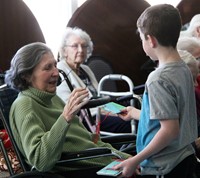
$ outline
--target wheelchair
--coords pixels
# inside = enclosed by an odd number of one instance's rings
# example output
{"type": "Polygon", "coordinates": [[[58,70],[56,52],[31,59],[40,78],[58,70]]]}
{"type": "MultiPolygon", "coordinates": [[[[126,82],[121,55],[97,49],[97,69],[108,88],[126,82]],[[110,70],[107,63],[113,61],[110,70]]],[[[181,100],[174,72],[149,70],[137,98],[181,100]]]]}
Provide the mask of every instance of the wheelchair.
{"type": "MultiPolygon", "coordinates": [[[[59,178],[66,177],[61,174],[59,174],[51,172],[40,172],[34,169],[34,167],[31,167],[26,163],[24,158],[20,152],[16,144],[9,125],[9,111],[12,103],[18,95],[18,91],[15,90],[5,85],[1,85],[0,88],[0,119],[2,123],[2,127],[5,128],[8,134],[12,144],[14,150],[19,161],[22,171],[21,173],[17,173],[14,171],[5,147],[2,141],[2,139],[0,139],[0,148],[4,156],[8,169],[11,178],[15,178],[27,177],[32,178],[36,177],[47,178],[55,177],[59,178]]],[[[94,148],[96,149],[92,149],[84,150],[79,152],[67,153],[63,153],[60,160],[55,164],[58,165],[64,165],[66,166],[73,163],[73,162],[83,160],[101,157],[112,156],[117,157],[115,158],[120,158],[119,156],[114,153],[109,149],[105,148],[94,148]]],[[[73,176],[77,174],[78,175],[82,174],[80,170],[76,172],[75,171],[73,176]]],[[[108,139],[114,140],[116,139],[107,138],[107,141],[111,141],[108,139]]],[[[88,172],[90,168],[89,168],[84,171],[88,172]]],[[[68,177],[70,178],[70,176],[66,176],[68,177]]],[[[100,166],[99,168],[96,169],[100,169],[100,166]]],[[[125,140],[122,141],[125,142],[125,140]]]]}

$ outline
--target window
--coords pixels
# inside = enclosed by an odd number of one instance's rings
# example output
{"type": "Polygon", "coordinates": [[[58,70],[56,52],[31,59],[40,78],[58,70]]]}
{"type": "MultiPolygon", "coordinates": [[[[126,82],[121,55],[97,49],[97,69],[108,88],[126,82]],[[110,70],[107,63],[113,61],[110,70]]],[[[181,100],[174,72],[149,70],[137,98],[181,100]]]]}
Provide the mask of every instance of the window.
{"type": "MultiPolygon", "coordinates": [[[[74,11],[86,1],[87,0],[23,0],[27,5],[35,16],[39,24],[44,36],[45,40],[47,44],[52,50],[55,56],[56,58],[60,39],[62,34],[63,29],[65,28],[74,11]],[[39,6],[40,8],[37,7],[39,6]]],[[[145,0],[150,4],[152,5],[162,3],[169,3],[175,6],[181,1],[179,0],[145,0]]]]}
{"type": "Polygon", "coordinates": [[[145,0],[151,5],[153,5],[165,3],[173,5],[175,7],[178,5],[181,0],[145,0]]]}
{"type": "Polygon", "coordinates": [[[23,0],[30,9],[36,18],[39,24],[44,36],[45,40],[47,44],[52,50],[56,58],[57,56],[58,47],[62,32],[63,30],[66,26],[73,13],[85,0],[23,0]],[[40,8],[37,7],[39,6],[40,8]]]}

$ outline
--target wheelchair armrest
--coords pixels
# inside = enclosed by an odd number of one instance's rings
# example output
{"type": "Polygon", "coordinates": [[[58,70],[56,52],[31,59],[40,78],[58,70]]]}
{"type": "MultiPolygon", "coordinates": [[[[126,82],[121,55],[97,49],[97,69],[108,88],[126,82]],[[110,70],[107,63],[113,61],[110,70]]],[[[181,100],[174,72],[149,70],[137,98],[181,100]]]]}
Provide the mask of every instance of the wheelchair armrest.
{"type": "Polygon", "coordinates": [[[104,96],[106,97],[101,97],[93,99],[90,99],[87,104],[84,105],[81,109],[93,108],[107,103],[113,100],[112,99],[110,96],[104,96]]]}
{"type": "Polygon", "coordinates": [[[103,157],[113,155],[112,151],[110,149],[106,148],[93,148],[89,149],[77,152],[66,152],[62,153],[61,158],[56,164],[57,165],[62,164],[62,165],[66,163],[66,164],[69,163],[76,161],[84,160],[89,159],[100,157],[103,157]]]}
{"type": "Polygon", "coordinates": [[[132,134],[126,134],[122,135],[110,136],[105,136],[101,137],[101,139],[103,142],[110,143],[112,146],[120,151],[133,155],[137,154],[136,153],[136,135],[132,134]]]}

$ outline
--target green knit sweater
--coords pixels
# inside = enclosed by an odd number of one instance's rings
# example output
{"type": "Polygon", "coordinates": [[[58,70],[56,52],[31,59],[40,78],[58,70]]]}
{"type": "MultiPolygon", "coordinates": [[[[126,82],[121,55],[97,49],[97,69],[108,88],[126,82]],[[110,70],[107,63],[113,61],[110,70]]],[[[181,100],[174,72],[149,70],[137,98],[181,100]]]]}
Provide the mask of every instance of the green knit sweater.
{"type": "Polygon", "coordinates": [[[17,144],[20,150],[30,165],[35,167],[38,171],[61,170],[69,170],[87,166],[104,166],[112,161],[111,157],[105,157],[97,158],[74,162],[74,163],[64,167],[56,167],[55,164],[60,158],[62,152],[71,152],[83,150],[91,148],[100,147],[106,147],[110,148],[125,158],[129,157],[130,155],[123,153],[119,152],[113,148],[110,144],[105,143],[100,140],[95,145],[92,139],[92,134],[86,130],[82,123],[80,123],[79,118],[75,117],[70,124],[67,123],[62,115],[64,104],[62,100],[55,94],[40,91],[34,88],[30,88],[26,90],[21,92],[20,92],[17,98],[14,102],[11,108],[10,113],[10,124],[17,144]]]}

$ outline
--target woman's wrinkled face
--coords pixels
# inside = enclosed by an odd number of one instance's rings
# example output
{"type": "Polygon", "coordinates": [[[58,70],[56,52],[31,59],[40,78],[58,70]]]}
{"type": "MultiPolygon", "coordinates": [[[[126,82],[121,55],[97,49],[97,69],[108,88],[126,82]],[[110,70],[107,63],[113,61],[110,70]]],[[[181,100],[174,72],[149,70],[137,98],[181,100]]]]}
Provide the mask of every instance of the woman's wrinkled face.
{"type": "Polygon", "coordinates": [[[88,47],[85,40],[78,36],[74,35],[71,35],[68,40],[64,50],[64,54],[66,58],[67,63],[68,63],[71,68],[76,69],[86,60],[87,56],[87,49],[88,47]]]}
{"type": "Polygon", "coordinates": [[[51,54],[50,52],[43,55],[40,62],[34,69],[30,79],[31,85],[33,87],[37,89],[51,93],[54,93],[56,90],[57,82],[59,75],[59,73],[57,67],[56,68],[57,63],[52,53],[51,54]]]}

